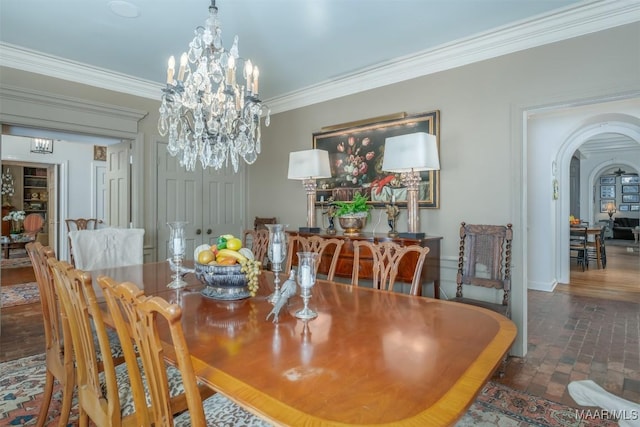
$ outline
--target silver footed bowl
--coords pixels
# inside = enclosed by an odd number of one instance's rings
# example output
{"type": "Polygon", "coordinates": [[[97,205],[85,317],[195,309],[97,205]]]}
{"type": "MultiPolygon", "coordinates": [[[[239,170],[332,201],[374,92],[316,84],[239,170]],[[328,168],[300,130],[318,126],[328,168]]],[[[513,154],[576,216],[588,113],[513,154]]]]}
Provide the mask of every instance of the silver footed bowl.
{"type": "Polygon", "coordinates": [[[347,236],[358,236],[363,228],[366,226],[367,218],[366,212],[364,215],[351,215],[341,216],[338,218],[340,226],[343,228],[344,232],[343,234],[347,236]]]}
{"type": "Polygon", "coordinates": [[[195,275],[206,287],[200,292],[205,296],[213,299],[222,300],[236,300],[248,298],[250,294],[247,284],[247,279],[245,275],[241,270],[242,266],[238,264],[229,266],[215,265],[204,265],[194,261],[195,269],[195,275]]]}

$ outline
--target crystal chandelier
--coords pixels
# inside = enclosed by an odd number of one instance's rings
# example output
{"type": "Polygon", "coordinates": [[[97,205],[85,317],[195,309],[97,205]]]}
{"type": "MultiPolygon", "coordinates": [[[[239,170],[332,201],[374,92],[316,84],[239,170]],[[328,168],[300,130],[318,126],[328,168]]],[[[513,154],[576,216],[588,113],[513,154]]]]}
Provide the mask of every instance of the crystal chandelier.
{"type": "Polygon", "coordinates": [[[239,156],[248,164],[254,163],[261,150],[261,116],[265,114],[265,126],[270,125],[270,111],[258,98],[258,85],[259,71],[257,66],[239,56],[237,34],[229,52],[222,47],[221,30],[215,0],[211,0],[209,15],[204,27],[197,27],[187,53],[182,54],[177,75],[175,77],[175,58],[171,56],[167,71],[167,86],[163,91],[158,128],[161,136],[168,136],[168,152],[173,156],[180,154],[180,164],[188,170],[195,170],[196,159],[200,159],[203,168],[211,167],[217,170],[228,165],[230,159],[234,172],[238,172],[239,156]],[[237,84],[236,69],[243,63],[244,84],[237,84]]]}

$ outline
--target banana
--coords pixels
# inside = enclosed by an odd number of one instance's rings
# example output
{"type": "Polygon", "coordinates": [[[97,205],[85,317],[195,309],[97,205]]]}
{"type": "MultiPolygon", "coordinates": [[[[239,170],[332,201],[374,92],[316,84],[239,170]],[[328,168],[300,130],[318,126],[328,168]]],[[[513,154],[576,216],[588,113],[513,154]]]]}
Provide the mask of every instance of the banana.
{"type": "Polygon", "coordinates": [[[225,257],[234,258],[238,260],[239,261],[245,261],[247,258],[243,255],[240,253],[236,251],[228,249],[222,249],[217,252],[217,257],[225,257]]]}

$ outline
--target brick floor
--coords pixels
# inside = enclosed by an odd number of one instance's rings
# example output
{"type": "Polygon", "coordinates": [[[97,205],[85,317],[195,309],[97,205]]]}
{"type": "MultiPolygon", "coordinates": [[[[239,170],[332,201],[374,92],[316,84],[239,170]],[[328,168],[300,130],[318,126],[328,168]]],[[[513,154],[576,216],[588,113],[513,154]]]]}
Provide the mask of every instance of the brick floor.
{"type": "Polygon", "coordinates": [[[607,390],[626,399],[640,403],[640,303],[596,299],[555,292],[528,291],[528,332],[529,350],[525,358],[510,358],[503,378],[494,380],[516,389],[575,407],[577,406],[567,391],[567,384],[576,380],[591,379],[607,390]]]}

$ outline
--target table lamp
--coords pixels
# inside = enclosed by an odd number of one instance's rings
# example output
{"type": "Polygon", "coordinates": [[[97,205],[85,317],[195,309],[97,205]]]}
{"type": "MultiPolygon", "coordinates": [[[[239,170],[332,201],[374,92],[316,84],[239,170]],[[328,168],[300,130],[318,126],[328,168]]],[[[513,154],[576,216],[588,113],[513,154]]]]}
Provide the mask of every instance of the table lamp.
{"type": "Polygon", "coordinates": [[[399,233],[399,237],[421,239],[425,237],[425,233],[419,231],[418,194],[421,171],[440,170],[440,166],[436,136],[423,132],[408,134],[386,138],[382,170],[387,172],[400,173],[402,181],[407,186],[408,232],[404,233],[399,233]]]}
{"type": "Polygon", "coordinates": [[[328,151],[315,149],[299,151],[290,153],[289,160],[288,179],[302,180],[307,196],[307,227],[300,227],[299,232],[320,233],[320,227],[316,227],[315,212],[316,186],[317,187],[316,179],[326,178],[330,178],[331,174],[328,151]]]}
{"type": "Polygon", "coordinates": [[[616,203],[610,202],[606,205],[606,210],[609,216],[610,220],[611,220],[614,213],[616,213],[616,209],[615,204],[616,203]]]}

